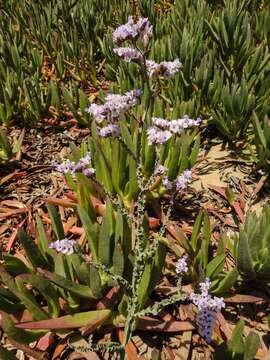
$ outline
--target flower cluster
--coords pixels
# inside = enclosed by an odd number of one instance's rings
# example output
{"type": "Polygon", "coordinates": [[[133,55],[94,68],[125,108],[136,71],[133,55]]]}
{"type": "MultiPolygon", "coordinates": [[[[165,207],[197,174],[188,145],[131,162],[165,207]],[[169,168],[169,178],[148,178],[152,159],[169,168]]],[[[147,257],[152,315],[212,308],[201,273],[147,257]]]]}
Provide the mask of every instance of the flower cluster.
{"type": "Polygon", "coordinates": [[[142,38],[143,36],[144,41],[150,41],[148,40],[152,37],[153,31],[153,27],[149,21],[148,18],[139,18],[137,22],[134,22],[133,16],[129,16],[128,18],[128,22],[125,24],[120,26],[114,31],[113,35],[113,39],[114,43],[119,44],[127,40],[134,40],[141,36],[142,38]]]}
{"type": "Polygon", "coordinates": [[[58,252],[63,254],[70,255],[74,253],[74,246],[76,242],[77,241],[66,239],[68,238],[65,238],[61,240],[56,240],[56,241],[49,244],[49,248],[54,249],[58,252]]]}
{"type": "Polygon", "coordinates": [[[198,309],[198,313],[196,319],[197,324],[199,333],[207,342],[211,342],[212,333],[215,324],[216,316],[218,311],[225,307],[224,298],[213,297],[209,294],[209,290],[211,285],[210,279],[206,278],[204,283],[201,283],[200,286],[201,294],[197,294],[193,293],[190,294],[190,300],[196,305],[198,309]]]}
{"type": "Polygon", "coordinates": [[[74,174],[77,172],[81,172],[85,174],[87,176],[91,176],[95,173],[95,169],[90,167],[89,166],[91,162],[91,154],[88,152],[85,157],[82,158],[76,163],[68,159],[64,163],[60,164],[56,161],[53,161],[52,164],[56,171],[65,174],[69,173],[74,174]]]}
{"type": "Polygon", "coordinates": [[[119,47],[121,48],[117,48],[113,49],[113,52],[120,58],[128,62],[134,61],[133,62],[139,63],[141,62],[143,58],[141,53],[137,50],[133,48],[129,47],[119,47]]]}
{"type": "Polygon", "coordinates": [[[136,89],[136,90],[132,90],[128,92],[124,95],[114,94],[108,94],[105,98],[105,102],[103,105],[91,104],[90,107],[85,109],[86,112],[90,113],[99,125],[105,118],[110,122],[112,122],[119,119],[121,113],[128,110],[136,104],[139,97],[140,97],[143,91],[136,89]]]}
{"type": "Polygon", "coordinates": [[[155,118],[157,117],[152,118],[153,126],[147,130],[148,140],[148,144],[164,144],[170,139],[173,134],[180,135],[182,134],[184,130],[188,128],[198,126],[201,122],[200,117],[195,120],[188,117],[186,114],[182,119],[178,119],[169,121],[161,118],[155,118]]]}
{"type": "Polygon", "coordinates": [[[188,271],[188,267],[187,262],[188,257],[189,256],[185,255],[178,259],[178,260],[176,264],[176,273],[180,275],[186,273],[188,271]]]}
{"type": "Polygon", "coordinates": [[[192,179],[192,171],[190,170],[185,170],[181,175],[177,177],[175,184],[176,184],[176,190],[179,191],[184,190],[191,181],[192,179]]]}
{"type": "Polygon", "coordinates": [[[183,191],[192,180],[192,170],[187,169],[173,181],[169,180],[170,179],[166,176],[163,177],[163,184],[169,191],[173,189],[175,186],[176,191],[183,191]]]}
{"type": "Polygon", "coordinates": [[[163,166],[164,165],[160,165],[155,169],[154,174],[157,175],[162,175],[166,174],[168,170],[167,167],[163,166]]]}
{"type": "Polygon", "coordinates": [[[163,77],[169,78],[177,74],[182,66],[182,64],[179,59],[175,59],[174,61],[163,61],[160,63],[156,63],[155,61],[151,60],[147,60],[146,62],[146,66],[149,76],[158,75],[165,76],[163,77]]]}
{"type": "Polygon", "coordinates": [[[109,123],[109,124],[101,129],[100,128],[99,134],[100,136],[105,138],[106,137],[110,137],[110,136],[114,137],[118,136],[120,132],[119,126],[120,125],[116,124],[109,123]]]}

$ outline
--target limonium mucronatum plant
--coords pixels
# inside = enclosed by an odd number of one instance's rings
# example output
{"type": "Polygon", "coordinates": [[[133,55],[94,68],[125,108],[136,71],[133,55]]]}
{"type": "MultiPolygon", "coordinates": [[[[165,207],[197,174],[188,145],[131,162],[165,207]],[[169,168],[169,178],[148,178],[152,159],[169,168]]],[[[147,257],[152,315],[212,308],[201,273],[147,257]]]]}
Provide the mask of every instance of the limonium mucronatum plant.
{"type": "MultiPolygon", "coordinates": [[[[180,183],[191,182],[191,169],[195,163],[199,148],[199,137],[196,130],[188,130],[200,126],[201,119],[192,119],[187,115],[177,119],[164,119],[153,116],[154,102],[155,98],[159,96],[160,90],[156,84],[161,78],[167,81],[181,70],[181,63],[179,59],[157,63],[147,58],[153,34],[153,28],[148,19],[142,17],[136,21],[130,16],[127,23],[114,30],[113,37],[114,43],[119,47],[114,49],[115,55],[124,60],[134,62],[140,66],[142,83],[141,89],[132,89],[122,94],[106,93],[101,103],[93,103],[85,110],[92,116],[92,135],[89,141],[92,159],[92,166],[95,170],[94,181],[103,185],[105,192],[109,192],[129,209],[132,201],[136,200],[141,190],[137,176],[143,184],[148,199],[161,197],[175,186],[178,192],[186,188],[180,183]],[[165,169],[162,173],[156,170],[161,168],[165,169]]],[[[86,173],[91,176],[89,168],[86,173]]]]}
{"type": "MultiPolygon", "coordinates": [[[[146,315],[157,315],[163,307],[183,299],[180,285],[177,294],[145,308],[149,296],[154,289],[161,276],[165,260],[165,246],[161,240],[164,237],[175,199],[183,194],[192,180],[192,167],[196,160],[199,144],[189,129],[198,127],[201,122],[200,118],[195,120],[186,115],[181,118],[170,120],[152,116],[151,109],[154,99],[154,84],[151,79],[161,77],[168,79],[177,74],[182,66],[179,60],[161,62],[158,64],[147,58],[153,30],[149,20],[140,18],[137,22],[129,16],[128,23],[116,29],[113,35],[114,41],[118,46],[128,42],[134,47],[120,47],[115,49],[115,54],[126,61],[133,61],[140,66],[142,75],[142,89],[147,89],[150,101],[142,102],[143,90],[139,89],[130,90],[122,94],[107,93],[102,103],[92,103],[86,110],[92,117],[91,135],[88,147],[84,146],[83,155],[78,158],[78,149],[72,152],[73,160],[69,160],[62,164],[55,164],[55,169],[63,173],[75,189],[73,180],[77,179],[78,189],[79,214],[84,227],[99,228],[103,235],[95,235],[96,231],[88,230],[88,234],[93,266],[99,271],[104,286],[108,286],[110,278],[124,289],[119,308],[119,312],[125,325],[124,341],[119,350],[127,344],[137,326],[139,318],[146,315]],[[162,223],[157,233],[149,231],[147,210],[153,198],[161,197],[165,193],[169,194],[171,200],[164,206],[162,223]],[[81,193],[87,187],[92,195],[99,196],[105,203],[106,209],[100,226],[90,219],[88,202],[82,199],[81,193]],[[132,241],[129,245],[117,242],[111,242],[116,231],[115,227],[122,219],[132,241]],[[116,258],[122,264],[120,273],[116,265],[116,258]],[[99,244],[101,238],[103,245],[99,244]]],[[[71,254],[74,250],[73,244],[64,239],[51,245],[56,251],[71,254]]],[[[187,266],[183,257],[183,263],[176,268],[180,278],[187,266]]]]}

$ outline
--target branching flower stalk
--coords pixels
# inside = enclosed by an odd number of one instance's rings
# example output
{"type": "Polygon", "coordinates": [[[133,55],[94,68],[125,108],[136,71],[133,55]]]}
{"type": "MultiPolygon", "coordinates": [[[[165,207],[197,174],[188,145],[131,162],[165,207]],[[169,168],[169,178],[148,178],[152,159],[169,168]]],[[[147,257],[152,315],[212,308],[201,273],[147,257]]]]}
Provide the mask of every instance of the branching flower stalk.
{"type": "MultiPolygon", "coordinates": [[[[102,105],[92,104],[86,109],[92,116],[96,124],[100,138],[110,138],[119,142],[129,161],[135,162],[135,176],[131,174],[137,179],[132,178],[134,189],[127,191],[123,198],[121,191],[116,195],[102,183],[103,179],[98,177],[95,171],[95,166],[91,167],[91,157],[89,152],[86,158],[80,159],[77,165],[69,161],[63,166],[56,164],[57,170],[66,173],[82,172],[98,185],[105,196],[128,222],[131,229],[131,236],[134,241],[132,248],[133,258],[133,265],[132,276],[129,282],[121,276],[115,274],[99,261],[95,261],[94,266],[101,272],[105,273],[107,277],[119,284],[126,291],[127,305],[123,347],[128,343],[137,324],[138,317],[147,314],[155,315],[165,306],[184,299],[179,285],[178,293],[168,299],[163,300],[144,310],[141,310],[145,300],[141,301],[140,288],[146,266],[156,255],[165,233],[177,194],[185,189],[192,178],[192,171],[188,169],[181,173],[178,177],[171,175],[166,166],[166,159],[161,161],[161,153],[164,145],[172,139],[181,136],[187,128],[199,126],[201,119],[193,120],[186,115],[183,119],[169,120],[152,117],[153,104],[154,98],[150,79],[169,78],[175,75],[181,68],[180,60],[164,61],[159,64],[147,59],[153,30],[148,18],[139,18],[136,23],[133,18],[129,16],[128,23],[117,28],[113,35],[114,42],[119,45],[128,40],[134,47],[122,47],[114,49],[115,55],[128,62],[134,62],[139,65],[142,73],[143,87],[148,89],[148,102],[146,112],[151,111],[151,123],[146,132],[139,125],[136,142],[136,149],[132,144],[134,134],[126,134],[131,137],[131,142],[127,143],[123,131],[129,131],[125,124],[121,123],[121,117],[123,113],[129,114],[131,108],[137,104],[138,98],[142,95],[142,91],[138,89],[128,91],[124,95],[116,94],[109,94],[105,96],[105,101],[102,105]],[[145,239],[146,233],[144,224],[146,219],[147,196],[154,186],[160,186],[171,195],[171,199],[166,210],[160,229],[156,237],[151,235],[152,241],[145,239]],[[142,136],[146,136],[148,144],[155,153],[154,167],[151,174],[144,173],[143,153],[141,149],[142,136]],[[126,196],[129,203],[125,203],[126,196]]],[[[97,142],[99,153],[103,155],[101,143],[97,142]]],[[[163,266],[163,262],[157,266],[163,266]]]]}

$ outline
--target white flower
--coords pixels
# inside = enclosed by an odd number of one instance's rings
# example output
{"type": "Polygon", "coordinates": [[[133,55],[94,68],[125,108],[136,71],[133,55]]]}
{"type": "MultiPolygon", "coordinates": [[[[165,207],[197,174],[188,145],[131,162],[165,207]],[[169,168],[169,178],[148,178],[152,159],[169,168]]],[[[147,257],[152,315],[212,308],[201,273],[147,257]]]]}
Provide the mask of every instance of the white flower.
{"type": "Polygon", "coordinates": [[[179,259],[178,260],[176,264],[176,269],[175,269],[177,274],[179,274],[179,275],[187,272],[188,271],[188,267],[187,262],[188,257],[189,256],[185,255],[183,256],[179,259]]]}
{"type": "Polygon", "coordinates": [[[74,244],[77,242],[66,238],[61,240],[56,240],[56,241],[49,244],[49,248],[54,249],[58,252],[63,254],[70,255],[74,253],[74,244]]]}
{"type": "Polygon", "coordinates": [[[119,126],[118,124],[109,124],[101,129],[100,128],[99,135],[102,137],[116,136],[119,135],[120,131],[119,126]]]}
{"type": "Polygon", "coordinates": [[[122,47],[118,48],[112,49],[117,56],[126,61],[129,62],[133,61],[134,62],[138,62],[142,61],[142,57],[141,53],[137,50],[133,48],[129,47],[122,47]]]}
{"type": "Polygon", "coordinates": [[[155,76],[153,75],[162,76],[169,78],[177,74],[182,66],[181,61],[180,63],[179,59],[175,59],[174,61],[163,61],[160,63],[156,63],[156,62],[152,60],[148,60],[146,61],[146,65],[149,76],[155,76]]]}
{"type": "Polygon", "coordinates": [[[179,191],[184,190],[191,181],[192,179],[192,171],[190,170],[185,170],[181,175],[177,177],[176,182],[176,190],[179,191]]]}
{"type": "Polygon", "coordinates": [[[164,165],[160,165],[155,169],[154,174],[157,175],[162,175],[166,174],[168,170],[167,167],[163,166],[164,165]]]}
{"type": "Polygon", "coordinates": [[[209,290],[211,285],[210,279],[206,278],[204,283],[201,283],[200,286],[201,294],[197,294],[193,293],[190,294],[190,299],[193,303],[193,304],[197,306],[199,311],[196,318],[196,322],[198,326],[198,332],[207,342],[211,342],[212,332],[215,324],[216,316],[218,311],[225,307],[224,298],[213,297],[209,294],[209,290]]]}
{"type": "Polygon", "coordinates": [[[153,28],[151,24],[148,19],[149,18],[139,18],[137,22],[134,22],[133,18],[134,17],[130,16],[128,18],[128,22],[125,24],[120,26],[114,31],[113,36],[113,41],[117,44],[119,44],[127,40],[137,39],[140,35],[141,36],[143,37],[144,41],[148,42],[151,37],[153,32],[153,28]]]}

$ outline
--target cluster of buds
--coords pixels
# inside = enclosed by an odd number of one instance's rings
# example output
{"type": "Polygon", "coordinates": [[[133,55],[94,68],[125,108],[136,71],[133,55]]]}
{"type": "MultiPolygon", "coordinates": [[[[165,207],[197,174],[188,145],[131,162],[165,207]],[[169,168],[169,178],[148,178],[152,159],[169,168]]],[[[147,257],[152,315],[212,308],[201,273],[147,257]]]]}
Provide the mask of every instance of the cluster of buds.
{"type": "Polygon", "coordinates": [[[184,130],[191,127],[195,127],[200,125],[201,119],[199,118],[195,120],[188,117],[186,114],[182,119],[178,119],[169,121],[161,118],[152,118],[153,124],[154,125],[147,130],[148,139],[148,143],[152,145],[153,144],[164,144],[171,138],[173,134],[180,135],[184,132],[184,130]]]}
{"type": "MultiPolygon", "coordinates": [[[[128,39],[133,44],[138,38],[143,38],[144,49],[146,50],[153,33],[153,27],[147,18],[139,18],[137,22],[134,22],[134,18],[130,16],[127,23],[118,27],[113,34],[113,40],[115,44],[119,45],[128,39]]],[[[152,60],[146,60],[145,65],[149,76],[157,75],[158,76],[164,76],[165,78],[169,78],[177,74],[182,66],[182,65],[178,58],[173,61],[162,61],[161,63],[157,63],[152,60]]],[[[112,50],[120,58],[128,62],[134,62],[139,64],[143,64],[144,60],[144,53],[137,47],[119,47],[112,50]]]]}
{"type": "Polygon", "coordinates": [[[49,248],[53,249],[60,253],[68,255],[70,255],[74,253],[74,246],[76,242],[77,241],[66,239],[68,238],[65,238],[61,240],[56,240],[56,241],[49,244],[49,248]]]}
{"type": "Polygon", "coordinates": [[[119,119],[121,114],[125,111],[129,110],[131,107],[135,106],[138,100],[142,93],[142,91],[138,89],[133,90],[129,91],[124,95],[114,94],[108,94],[105,98],[105,103],[101,105],[91,104],[90,107],[85,109],[86,112],[90,113],[98,124],[101,124],[105,119],[111,123],[119,119]]]}
{"type": "Polygon", "coordinates": [[[56,161],[55,160],[52,162],[52,166],[56,169],[55,170],[63,174],[65,174],[69,173],[74,174],[78,172],[81,172],[88,177],[93,175],[95,173],[95,169],[89,166],[91,162],[91,154],[88,152],[85,157],[82,158],[76,163],[70,160],[69,159],[64,162],[60,164],[56,161]]]}
{"type": "Polygon", "coordinates": [[[185,190],[189,183],[191,183],[192,179],[192,170],[186,169],[188,170],[182,171],[184,172],[175,179],[177,180],[172,181],[166,176],[164,176],[162,181],[164,186],[170,191],[174,189],[174,187],[177,192],[185,190]]]}
{"type": "Polygon", "coordinates": [[[127,40],[134,41],[132,40],[136,40],[140,37],[143,38],[144,44],[147,45],[153,34],[153,27],[149,21],[148,18],[139,18],[137,22],[135,22],[132,16],[128,16],[128,22],[125,24],[120,26],[114,31],[113,35],[113,39],[114,43],[118,45],[122,43],[127,40]]]}
{"type": "Polygon", "coordinates": [[[131,62],[140,63],[142,62],[143,58],[142,54],[137,50],[133,48],[129,47],[121,47],[113,49],[113,51],[118,57],[127,62],[131,62]]]}
{"type": "Polygon", "coordinates": [[[199,334],[208,342],[211,342],[212,334],[216,319],[217,312],[221,310],[221,309],[225,307],[224,298],[212,297],[209,293],[209,291],[211,284],[210,280],[207,277],[204,282],[200,284],[201,294],[197,294],[193,293],[190,294],[190,299],[193,303],[198,309],[198,313],[196,319],[199,334]]]}
{"type": "Polygon", "coordinates": [[[177,74],[182,66],[182,63],[178,60],[180,59],[176,59],[173,61],[163,61],[160,63],[156,63],[155,61],[151,60],[147,60],[146,62],[146,66],[149,76],[155,76],[153,75],[162,76],[169,78],[177,74]]]}
{"type": "Polygon", "coordinates": [[[184,255],[180,258],[179,258],[176,264],[176,266],[175,270],[178,275],[183,275],[183,274],[188,272],[188,263],[187,265],[188,256],[186,255],[184,255]]]}

